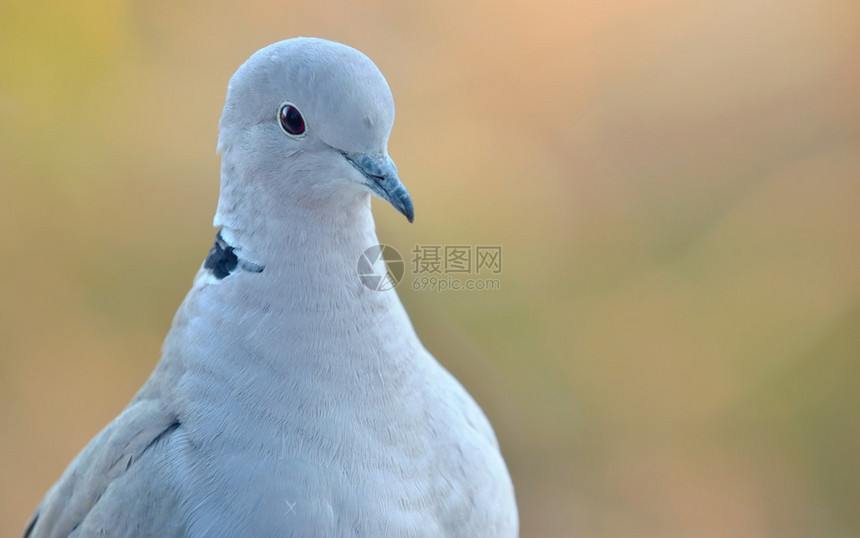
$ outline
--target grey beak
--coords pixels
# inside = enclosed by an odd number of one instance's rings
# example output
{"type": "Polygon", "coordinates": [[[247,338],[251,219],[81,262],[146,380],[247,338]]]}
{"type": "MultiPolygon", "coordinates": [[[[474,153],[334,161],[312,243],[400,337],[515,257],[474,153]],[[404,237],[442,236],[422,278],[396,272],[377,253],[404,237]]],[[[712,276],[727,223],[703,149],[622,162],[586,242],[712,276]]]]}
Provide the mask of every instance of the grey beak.
{"type": "Polygon", "coordinates": [[[343,153],[344,157],[366,178],[366,185],[371,191],[382,199],[387,201],[406,217],[410,223],[414,221],[414,210],[411,197],[398,176],[396,165],[388,156],[376,157],[361,153],[343,153]]]}

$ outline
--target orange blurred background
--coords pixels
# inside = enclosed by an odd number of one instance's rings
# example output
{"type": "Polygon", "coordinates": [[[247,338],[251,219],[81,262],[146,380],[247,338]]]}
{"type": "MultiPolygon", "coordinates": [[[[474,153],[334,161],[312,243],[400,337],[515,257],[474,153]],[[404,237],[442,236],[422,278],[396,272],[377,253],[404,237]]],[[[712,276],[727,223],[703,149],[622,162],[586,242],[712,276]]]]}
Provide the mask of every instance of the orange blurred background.
{"type": "Polygon", "coordinates": [[[375,204],[380,238],[408,257],[414,245],[502,245],[501,290],[437,293],[398,288],[426,345],[473,393],[495,426],[516,485],[523,536],[650,537],[796,537],[860,535],[860,129],[860,8],[854,1],[643,1],[571,3],[253,2],[31,2],[3,0],[0,4],[0,225],[3,253],[0,286],[0,535],[18,536],[38,501],[81,447],[124,407],[156,363],[162,338],[213,238],[211,220],[218,192],[217,124],[229,75],[256,49],[283,38],[306,34],[345,42],[367,53],[387,76],[398,108],[390,150],[416,203],[414,226],[385,204],[375,204]]]}

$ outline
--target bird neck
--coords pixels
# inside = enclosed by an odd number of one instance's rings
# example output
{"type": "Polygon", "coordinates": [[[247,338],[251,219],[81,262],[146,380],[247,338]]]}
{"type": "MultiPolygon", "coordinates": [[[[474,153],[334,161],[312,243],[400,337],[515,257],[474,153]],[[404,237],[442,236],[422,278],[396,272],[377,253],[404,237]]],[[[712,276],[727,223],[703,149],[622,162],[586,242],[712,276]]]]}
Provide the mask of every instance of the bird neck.
{"type": "MultiPolygon", "coordinates": [[[[331,332],[333,327],[359,332],[370,339],[394,329],[404,338],[417,341],[406,313],[394,289],[379,291],[366,284],[359,275],[359,259],[367,249],[378,245],[368,192],[356,189],[340,189],[325,196],[279,196],[275,199],[258,186],[273,184],[273,178],[246,178],[247,171],[233,164],[232,152],[225,151],[222,158],[222,184],[215,224],[221,227],[220,236],[224,253],[236,257],[220,274],[204,265],[200,279],[189,297],[189,305],[202,304],[207,312],[243,312],[250,323],[260,319],[266,329],[250,328],[256,334],[281,331],[279,324],[296,330],[295,340],[307,340],[309,346],[333,339],[331,332]]],[[[218,242],[212,250],[217,256],[218,242]]]]}
{"type": "MultiPolygon", "coordinates": [[[[415,357],[422,347],[395,289],[377,290],[363,282],[359,274],[359,259],[365,250],[378,245],[368,195],[364,195],[332,216],[324,217],[318,212],[292,211],[282,219],[267,219],[255,230],[222,227],[223,249],[231,249],[237,259],[232,271],[222,278],[204,266],[177,319],[206,319],[205,323],[180,324],[171,331],[183,337],[224,347],[235,347],[237,337],[250,348],[269,351],[260,354],[250,353],[255,361],[244,366],[263,373],[273,383],[294,378],[298,370],[327,371],[330,365],[345,361],[351,366],[344,372],[373,372],[415,357]],[[403,350],[403,356],[384,357],[377,352],[390,346],[403,350]]],[[[208,363],[217,359],[207,355],[191,359],[208,363]]],[[[333,373],[330,382],[336,386],[340,375],[333,373]]],[[[225,359],[231,363],[236,357],[230,356],[225,359]]]]}
{"type": "MultiPolygon", "coordinates": [[[[253,391],[268,394],[267,406],[285,406],[284,399],[319,382],[358,395],[362,385],[356,380],[381,377],[387,371],[386,383],[397,386],[419,365],[424,350],[394,289],[378,291],[364,284],[359,276],[358,261],[365,249],[378,245],[368,194],[358,193],[350,199],[345,198],[324,208],[287,206],[275,217],[252,213],[253,219],[231,220],[227,213],[221,215],[221,256],[235,255],[220,274],[204,264],[178,312],[164,349],[180,348],[183,341],[200,344],[187,353],[166,353],[154,378],[169,374],[178,365],[197,372],[232,371],[259,384],[253,391]],[[398,353],[382,353],[387,349],[396,349],[398,353]]],[[[225,378],[203,380],[213,386],[225,383],[225,378]]],[[[218,243],[209,256],[218,256],[218,243]]],[[[145,397],[149,390],[145,386],[140,397],[145,397]]]]}
{"type": "Polygon", "coordinates": [[[362,193],[354,195],[352,200],[340,200],[336,207],[318,208],[296,207],[287,208],[275,217],[256,217],[251,227],[238,227],[226,222],[219,233],[225,248],[231,248],[237,259],[237,270],[258,272],[269,281],[273,279],[308,289],[330,292],[342,287],[351,288],[360,284],[357,271],[357,264],[362,253],[369,248],[379,244],[371,211],[369,194],[362,193]]]}
{"type": "MultiPolygon", "coordinates": [[[[221,237],[239,258],[247,262],[265,267],[270,275],[276,271],[281,274],[295,270],[306,272],[312,268],[324,275],[355,277],[355,266],[360,255],[367,248],[378,243],[370,207],[370,195],[367,191],[342,185],[340,189],[313,189],[314,182],[302,177],[283,177],[283,174],[315,175],[310,169],[268,172],[249,166],[243,148],[226,145],[222,148],[221,187],[214,225],[221,228],[221,237]],[[344,263],[349,270],[340,275],[344,263]]],[[[315,275],[305,274],[301,280],[313,279],[315,275]]]]}

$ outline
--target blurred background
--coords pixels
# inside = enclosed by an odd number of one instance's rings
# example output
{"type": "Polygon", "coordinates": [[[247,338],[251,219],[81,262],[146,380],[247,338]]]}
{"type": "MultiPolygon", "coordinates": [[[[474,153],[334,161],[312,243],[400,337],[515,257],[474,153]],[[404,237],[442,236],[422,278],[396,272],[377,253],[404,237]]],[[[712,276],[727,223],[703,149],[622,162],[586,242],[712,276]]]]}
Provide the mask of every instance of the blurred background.
{"type": "Polygon", "coordinates": [[[161,341],[214,236],[211,221],[218,193],[217,125],[229,75],[256,49],[283,38],[306,34],[342,41],[367,53],[387,76],[397,104],[397,119],[389,148],[415,201],[417,219],[411,226],[389,206],[375,203],[380,238],[409,258],[415,245],[500,245],[504,251],[500,290],[438,293],[412,290],[409,273],[399,290],[426,345],[472,392],[494,424],[515,482],[523,536],[646,537],[844,537],[860,535],[860,116],[860,8],[850,0],[808,2],[744,1],[629,1],[612,3],[310,2],[32,2],[1,0],[0,5],[0,448],[0,536],[18,536],[40,498],[84,444],[123,408],[159,359],[161,341]]]}

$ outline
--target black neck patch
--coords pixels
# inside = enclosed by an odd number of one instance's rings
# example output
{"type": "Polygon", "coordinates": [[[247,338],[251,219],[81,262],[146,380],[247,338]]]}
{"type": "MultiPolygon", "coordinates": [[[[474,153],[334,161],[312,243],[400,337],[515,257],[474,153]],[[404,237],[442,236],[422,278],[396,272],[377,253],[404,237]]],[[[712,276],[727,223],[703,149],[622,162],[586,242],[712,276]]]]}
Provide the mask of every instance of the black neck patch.
{"type": "Polygon", "coordinates": [[[230,275],[238,268],[250,272],[261,273],[265,267],[254,263],[240,260],[234,250],[222,237],[220,230],[216,236],[215,241],[204,262],[204,268],[210,270],[215,277],[220,280],[230,275]]]}

